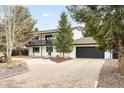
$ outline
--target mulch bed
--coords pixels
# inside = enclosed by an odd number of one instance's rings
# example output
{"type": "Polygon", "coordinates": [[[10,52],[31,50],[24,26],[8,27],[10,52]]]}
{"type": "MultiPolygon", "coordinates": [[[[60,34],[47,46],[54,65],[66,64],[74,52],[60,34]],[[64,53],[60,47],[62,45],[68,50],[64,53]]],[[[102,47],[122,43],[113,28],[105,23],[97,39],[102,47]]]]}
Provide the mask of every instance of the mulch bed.
{"type": "Polygon", "coordinates": [[[101,70],[98,82],[99,82],[97,87],[100,88],[124,88],[124,76],[121,75],[119,71],[118,65],[118,61],[116,60],[106,60],[106,61],[103,66],[101,70]]]}
{"type": "Polygon", "coordinates": [[[72,58],[68,58],[56,57],[51,57],[45,58],[44,56],[44,59],[51,59],[49,60],[53,61],[57,63],[60,63],[65,62],[69,60],[72,60],[72,58]]]}
{"type": "Polygon", "coordinates": [[[50,58],[50,60],[55,62],[58,63],[65,62],[69,60],[72,60],[72,58],[50,58]]]}

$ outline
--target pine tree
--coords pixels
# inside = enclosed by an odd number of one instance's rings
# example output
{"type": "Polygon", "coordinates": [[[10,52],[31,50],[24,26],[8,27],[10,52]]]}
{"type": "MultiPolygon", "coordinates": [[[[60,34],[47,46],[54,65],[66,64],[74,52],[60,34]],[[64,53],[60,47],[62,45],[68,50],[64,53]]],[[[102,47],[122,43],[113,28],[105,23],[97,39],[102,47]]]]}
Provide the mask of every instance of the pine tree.
{"type": "Polygon", "coordinates": [[[59,51],[61,55],[62,52],[63,53],[63,57],[64,57],[64,53],[70,53],[72,51],[73,47],[73,35],[71,25],[68,21],[67,14],[64,12],[63,11],[60,17],[60,19],[58,23],[59,25],[57,30],[58,32],[56,39],[54,43],[55,47],[58,53],[59,51]]]}
{"type": "Polygon", "coordinates": [[[85,25],[84,30],[89,33],[95,39],[99,45],[100,48],[104,50],[117,50],[119,57],[118,55],[120,71],[124,74],[124,6],[120,5],[115,5],[103,6],[99,5],[101,6],[96,5],[98,6],[92,5],[94,6],[67,6],[67,8],[71,16],[76,22],[80,23],[84,23],[85,25]]]}

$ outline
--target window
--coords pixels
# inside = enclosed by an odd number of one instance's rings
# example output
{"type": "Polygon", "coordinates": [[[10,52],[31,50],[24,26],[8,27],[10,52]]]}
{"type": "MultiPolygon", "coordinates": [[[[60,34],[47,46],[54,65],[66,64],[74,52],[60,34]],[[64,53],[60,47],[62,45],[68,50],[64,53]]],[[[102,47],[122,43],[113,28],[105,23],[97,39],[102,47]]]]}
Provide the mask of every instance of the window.
{"type": "Polygon", "coordinates": [[[53,47],[46,47],[46,52],[53,52],[53,47]]]}
{"type": "Polygon", "coordinates": [[[33,51],[34,53],[38,53],[39,51],[39,47],[33,47],[33,51]]]}
{"type": "Polygon", "coordinates": [[[39,36],[37,36],[33,39],[35,40],[39,40],[39,36]]]}
{"type": "Polygon", "coordinates": [[[46,35],[45,38],[46,41],[52,40],[52,35],[46,35]]]}

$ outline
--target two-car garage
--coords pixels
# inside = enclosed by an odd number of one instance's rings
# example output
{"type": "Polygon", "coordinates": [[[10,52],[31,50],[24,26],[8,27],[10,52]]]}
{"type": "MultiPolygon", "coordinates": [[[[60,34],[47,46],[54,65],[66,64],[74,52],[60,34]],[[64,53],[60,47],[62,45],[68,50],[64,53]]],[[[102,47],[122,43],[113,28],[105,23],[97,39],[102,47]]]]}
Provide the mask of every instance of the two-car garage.
{"type": "Polygon", "coordinates": [[[76,58],[104,58],[104,52],[95,47],[76,47],[76,58]]]}
{"type": "Polygon", "coordinates": [[[104,51],[102,51],[96,47],[98,46],[95,40],[91,37],[83,37],[81,38],[80,38],[74,41],[74,43],[76,47],[75,46],[76,50],[76,58],[104,58],[104,51]]]}
{"type": "Polygon", "coordinates": [[[78,58],[102,58],[109,59],[118,58],[117,52],[116,54],[114,51],[109,52],[111,51],[103,51],[97,48],[97,46],[98,46],[96,41],[91,37],[83,37],[74,41],[75,49],[75,55],[76,53],[75,57],[78,58]]]}

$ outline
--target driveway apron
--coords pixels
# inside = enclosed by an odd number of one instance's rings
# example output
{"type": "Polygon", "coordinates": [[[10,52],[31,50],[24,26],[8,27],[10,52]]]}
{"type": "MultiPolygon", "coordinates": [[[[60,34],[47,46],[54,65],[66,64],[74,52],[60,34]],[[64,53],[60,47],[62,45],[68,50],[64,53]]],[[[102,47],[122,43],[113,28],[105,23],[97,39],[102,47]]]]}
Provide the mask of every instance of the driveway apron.
{"type": "MultiPolygon", "coordinates": [[[[97,84],[97,82],[101,68],[103,64],[104,60],[102,59],[74,59],[60,63],[55,63],[57,62],[52,61],[49,59],[44,59],[40,58],[36,59],[30,58],[25,58],[21,59],[17,59],[25,62],[24,61],[28,64],[29,70],[30,71],[19,75],[18,75],[4,79],[0,80],[0,87],[12,87],[16,88],[16,87],[20,88],[24,87],[29,88],[29,87],[34,88],[71,88],[75,87],[80,88],[95,88],[97,84]]],[[[14,59],[14,60],[18,60],[16,59],[14,59]]]]}

